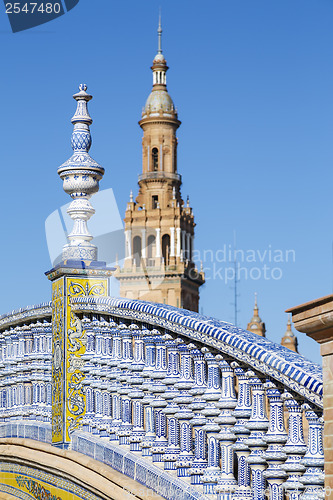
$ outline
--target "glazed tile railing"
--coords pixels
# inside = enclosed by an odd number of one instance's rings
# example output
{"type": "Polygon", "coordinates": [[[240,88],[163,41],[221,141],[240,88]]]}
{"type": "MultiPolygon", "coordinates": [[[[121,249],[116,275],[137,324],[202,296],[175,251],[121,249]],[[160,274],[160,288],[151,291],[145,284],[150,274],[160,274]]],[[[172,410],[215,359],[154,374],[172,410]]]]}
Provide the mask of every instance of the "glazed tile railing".
{"type": "MultiPolygon", "coordinates": [[[[239,499],[312,500],[324,497],[324,460],[322,442],[322,377],[320,368],[303,357],[269,341],[226,323],[172,307],[122,299],[80,297],[72,300],[72,311],[81,318],[85,352],[82,357],[82,391],[85,406],[80,418],[80,429],[73,431],[72,448],[93,455],[89,447],[94,443],[103,449],[124,450],[127,458],[139,470],[162,471],[164,483],[167,479],[180,491],[191,484],[189,492],[176,498],[208,498],[220,500],[239,499]],[[85,448],[78,445],[82,440],[90,444],[85,448]],[[303,426],[305,422],[308,436],[304,439],[303,426]]],[[[33,308],[0,318],[0,418],[2,425],[17,420],[34,420],[50,424],[51,414],[51,305],[45,304],[39,308],[33,308]]],[[[153,481],[148,486],[171,500],[175,498],[175,489],[166,488],[164,493],[153,481]]],[[[141,482],[148,483],[147,476],[133,475],[129,465],[121,470],[141,482]]],[[[107,454],[102,452],[93,457],[103,461],[107,454]]]]}

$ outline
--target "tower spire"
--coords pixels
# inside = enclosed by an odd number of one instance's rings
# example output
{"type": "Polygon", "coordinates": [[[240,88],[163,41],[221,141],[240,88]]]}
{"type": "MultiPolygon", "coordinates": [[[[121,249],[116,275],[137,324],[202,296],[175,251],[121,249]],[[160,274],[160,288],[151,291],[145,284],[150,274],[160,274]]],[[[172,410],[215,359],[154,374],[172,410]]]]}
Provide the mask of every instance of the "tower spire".
{"type": "Polygon", "coordinates": [[[168,69],[166,61],[162,52],[162,34],[161,15],[160,11],[159,18],[159,22],[157,31],[158,35],[158,48],[157,53],[154,58],[152,67],[151,68],[153,71],[153,86],[157,90],[162,88],[160,87],[166,88],[166,73],[168,69]]]}
{"type": "Polygon", "coordinates": [[[162,34],[161,17],[161,7],[159,13],[159,18],[158,33],[158,54],[162,54],[162,34]]]}

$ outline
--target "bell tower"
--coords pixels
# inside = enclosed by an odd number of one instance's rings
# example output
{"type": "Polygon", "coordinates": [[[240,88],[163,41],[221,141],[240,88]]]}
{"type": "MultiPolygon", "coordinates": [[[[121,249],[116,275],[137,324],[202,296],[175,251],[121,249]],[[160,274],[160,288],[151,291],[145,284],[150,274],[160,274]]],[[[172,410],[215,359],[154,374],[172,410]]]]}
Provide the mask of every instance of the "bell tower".
{"type": "Polygon", "coordinates": [[[142,150],[142,172],[139,176],[139,192],[134,202],[132,191],[125,215],[125,265],[114,274],[120,280],[120,295],[124,297],[164,303],[198,312],[199,296],[199,288],[204,282],[204,274],[196,269],[193,259],[195,221],[188,197],[185,205],[181,193],[181,176],[177,170],[177,142],[176,132],[181,123],[178,119],[177,111],[167,89],[166,82],[167,64],[162,51],[162,29],[160,20],[158,30],[158,50],[151,67],[153,74],[153,88],[146,102],[139,124],[143,131],[142,150]]]}

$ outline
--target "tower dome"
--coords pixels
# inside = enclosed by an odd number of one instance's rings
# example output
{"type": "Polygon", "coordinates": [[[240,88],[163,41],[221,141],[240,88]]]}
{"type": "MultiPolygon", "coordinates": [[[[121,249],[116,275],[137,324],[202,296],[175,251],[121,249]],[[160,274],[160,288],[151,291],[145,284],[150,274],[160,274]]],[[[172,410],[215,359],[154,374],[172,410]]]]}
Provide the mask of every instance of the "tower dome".
{"type": "Polygon", "coordinates": [[[168,69],[167,63],[162,52],[161,43],[162,33],[161,22],[161,18],[159,19],[158,34],[158,50],[153,62],[153,64],[151,68],[153,72],[153,88],[145,104],[142,115],[142,119],[148,116],[154,117],[155,116],[161,116],[173,118],[177,118],[177,116],[174,104],[167,90],[166,83],[166,73],[168,69]]]}
{"type": "Polygon", "coordinates": [[[174,104],[170,96],[166,90],[153,90],[149,96],[146,102],[144,110],[143,117],[146,115],[154,115],[158,116],[161,112],[164,115],[169,115],[170,117],[174,116],[175,111],[174,104]]]}

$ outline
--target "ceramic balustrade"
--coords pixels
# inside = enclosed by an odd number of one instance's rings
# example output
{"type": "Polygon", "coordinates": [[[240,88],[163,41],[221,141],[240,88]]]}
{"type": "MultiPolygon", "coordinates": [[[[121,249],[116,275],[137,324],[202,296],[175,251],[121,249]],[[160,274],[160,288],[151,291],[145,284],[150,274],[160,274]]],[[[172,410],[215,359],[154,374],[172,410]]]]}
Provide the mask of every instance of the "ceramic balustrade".
{"type": "MultiPolygon", "coordinates": [[[[86,399],[86,412],[82,420],[82,430],[127,446],[128,450],[158,464],[166,472],[188,481],[208,498],[216,500],[262,499],[284,500],[287,494],[289,500],[315,500],[323,497],[324,465],[322,440],[323,422],[321,409],[312,402],[302,405],[306,398],[288,392],[281,382],[238,359],[217,349],[163,328],[146,328],[146,324],[125,322],[94,314],[92,320],[87,314],[82,320],[82,327],[85,334],[85,351],[82,356],[86,399]],[[308,443],[304,442],[302,424],[303,411],[309,425],[308,443]],[[286,432],[284,425],[284,410],[289,414],[286,432]],[[266,396],[269,406],[268,419],[265,408],[266,396]]],[[[0,422],[25,419],[51,421],[51,324],[38,321],[27,325],[23,324],[4,330],[0,336],[0,422]]]]}
{"type": "Polygon", "coordinates": [[[0,383],[3,388],[1,394],[0,421],[17,420],[32,418],[45,421],[49,421],[51,413],[50,389],[51,383],[51,368],[50,349],[51,325],[48,321],[38,322],[28,325],[21,325],[2,332],[0,347],[0,358],[1,362],[0,383]],[[27,399],[28,391],[28,386],[31,390],[27,399]]]}

